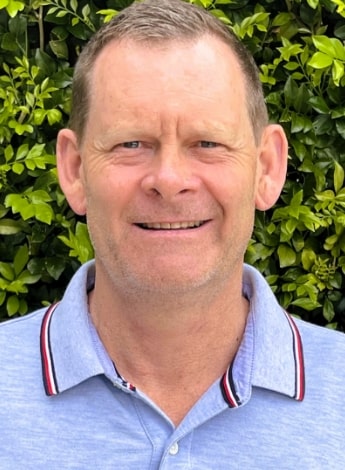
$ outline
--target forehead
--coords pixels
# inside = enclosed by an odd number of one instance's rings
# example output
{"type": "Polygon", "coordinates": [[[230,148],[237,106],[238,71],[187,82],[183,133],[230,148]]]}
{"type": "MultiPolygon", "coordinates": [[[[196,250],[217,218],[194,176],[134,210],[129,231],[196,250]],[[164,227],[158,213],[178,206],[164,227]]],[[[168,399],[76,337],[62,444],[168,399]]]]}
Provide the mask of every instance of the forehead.
{"type": "Polygon", "coordinates": [[[97,58],[91,73],[90,88],[90,120],[102,119],[102,115],[109,113],[127,115],[134,110],[142,118],[142,113],[154,113],[160,110],[167,113],[185,115],[186,119],[194,119],[209,114],[211,119],[212,112],[219,117],[227,115],[230,119],[241,121],[245,113],[247,119],[245,79],[238,60],[228,45],[219,39],[212,36],[205,36],[193,41],[168,41],[161,44],[143,44],[128,40],[114,41],[106,45],[97,58]]]}
{"type": "Polygon", "coordinates": [[[214,89],[226,83],[239,89],[243,89],[244,77],[238,60],[230,47],[218,38],[206,34],[198,39],[190,40],[168,40],[161,43],[141,43],[130,40],[115,40],[107,44],[100,52],[95,61],[91,75],[91,87],[100,84],[100,88],[114,86],[130,85],[131,81],[137,82],[148,77],[152,80],[152,86],[157,82],[173,80],[176,84],[179,80],[194,78],[200,87],[206,82],[209,88],[214,89]]]}

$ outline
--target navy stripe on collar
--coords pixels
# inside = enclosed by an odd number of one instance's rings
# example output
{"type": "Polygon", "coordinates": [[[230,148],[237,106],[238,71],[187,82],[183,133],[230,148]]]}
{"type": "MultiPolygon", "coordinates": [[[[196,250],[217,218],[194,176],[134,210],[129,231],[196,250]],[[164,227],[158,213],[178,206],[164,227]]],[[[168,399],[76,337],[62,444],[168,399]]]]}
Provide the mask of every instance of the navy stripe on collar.
{"type": "Polygon", "coordinates": [[[58,304],[57,303],[50,306],[47,310],[43,318],[42,325],[41,324],[40,343],[43,381],[46,395],[50,396],[58,394],[59,392],[55,371],[53,358],[51,350],[50,337],[50,326],[52,317],[55,310],[58,304]]]}

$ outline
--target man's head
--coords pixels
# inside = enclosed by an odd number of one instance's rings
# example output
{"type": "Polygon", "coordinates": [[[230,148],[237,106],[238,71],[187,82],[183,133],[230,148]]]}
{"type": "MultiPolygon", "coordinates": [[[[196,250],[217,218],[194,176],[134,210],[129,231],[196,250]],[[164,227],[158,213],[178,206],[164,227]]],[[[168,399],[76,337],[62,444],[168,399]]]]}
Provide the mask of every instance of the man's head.
{"type": "Polygon", "coordinates": [[[203,9],[180,0],[145,0],[140,3],[135,3],[121,12],[111,21],[103,26],[92,38],[83,50],[76,65],[74,74],[71,117],[70,126],[76,133],[80,141],[82,140],[89,109],[91,86],[91,76],[95,60],[103,48],[112,41],[129,41],[148,46],[160,46],[168,42],[183,43],[190,43],[199,39],[203,36],[213,36],[219,39],[229,46],[237,58],[243,71],[246,83],[246,104],[255,137],[258,141],[263,129],[267,124],[267,113],[261,84],[259,79],[257,67],[251,55],[243,45],[226,26],[212,15],[203,9]]]}
{"type": "MultiPolygon", "coordinates": [[[[149,27],[143,21],[141,31],[129,21],[121,39],[114,40],[112,32],[89,64],[81,59],[75,85],[77,90],[81,63],[87,71],[87,112],[75,108],[85,119],[80,128],[72,122],[73,128],[60,131],[57,146],[57,156],[60,184],[72,208],[77,214],[86,214],[95,252],[98,282],[108,286],[107,292],[144,292],[160,297],[188,291],[193,296],[200,287],[213,294],[222,286],[240,284],[243,258],[253,227],[255,207],[265,210],[274,203],[280,192],[285,178],[287,146],[285,136],[280,126],[266,125],[266,114],[254,133],[253,116],[248,110],[253,101],[243,64],[237,54],[220,33],[194,33],[191,26],[189,35],[179,39],[162,40],[161,21],[149,27]]],[[[170,5],[193,11],[195,15],[204,15],[187,4],[174,1],[141,3],[145,17],[145,8],[158,9],[164,18],[166,11],[158,5],[169,5],[168,18],[176,11],[170,5]]],[[[257,82],[258,103],[264,107],[260,86],[257,82]]],[[[257,77],[253,66],[253,76],[257,77]]]]}

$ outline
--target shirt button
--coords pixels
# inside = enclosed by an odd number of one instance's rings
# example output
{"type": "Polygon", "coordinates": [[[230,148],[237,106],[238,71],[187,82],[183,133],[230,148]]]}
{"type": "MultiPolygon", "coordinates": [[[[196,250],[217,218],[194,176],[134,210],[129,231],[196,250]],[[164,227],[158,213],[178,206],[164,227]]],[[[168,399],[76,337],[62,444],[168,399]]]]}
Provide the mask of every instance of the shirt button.
{"type": "Polygon", "coordinates": [[[170,447],[169,452],[170,455],[175,455],[177,454],[179,450],[179,446],[177,442],[176,442],[170,447]]]}

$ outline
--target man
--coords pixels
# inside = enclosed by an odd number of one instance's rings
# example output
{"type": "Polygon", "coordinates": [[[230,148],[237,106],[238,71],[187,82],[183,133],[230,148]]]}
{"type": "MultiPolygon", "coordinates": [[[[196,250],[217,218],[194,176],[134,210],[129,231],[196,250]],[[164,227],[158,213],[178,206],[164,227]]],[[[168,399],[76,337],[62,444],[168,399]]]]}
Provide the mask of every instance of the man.
{"type": "Polygon", "coordinates": [[[220,22],[204,11],[179,0],[149,0],[126,9],[94,36],[82,53],[75,70],[71,128],[62,130],[58,135],[57,156],[60,184],[75,213],[86,214],[96,260],[83,266],[72,279],[60,304],[0,326],[1,362],[0,386],[1,412],[0,469],[113,469],[240,469],[341,469],[344,461],[344,369],[336,363],[345,352],[344,336],[291,318],[279,306],[264,279],[255,269],[243,265],[243,258],[253,226],[255,208],[263,211],[275,204],[284,183],[287,159],[287,142],[281,126],[269,124],[254,60],[220,22]]]}

